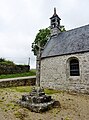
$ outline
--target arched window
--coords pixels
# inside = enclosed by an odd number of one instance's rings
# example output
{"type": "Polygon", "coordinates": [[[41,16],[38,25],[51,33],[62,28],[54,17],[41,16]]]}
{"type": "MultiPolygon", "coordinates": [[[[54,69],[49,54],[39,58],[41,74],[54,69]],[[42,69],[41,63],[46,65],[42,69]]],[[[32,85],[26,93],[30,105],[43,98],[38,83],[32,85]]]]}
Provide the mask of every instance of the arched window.
{"type": "Polygon", "coordinates": [[[70,76],[79,76],[80,75],[79,70],[79,61],[77,59],[74,59],[70,60],[70,76]]]}

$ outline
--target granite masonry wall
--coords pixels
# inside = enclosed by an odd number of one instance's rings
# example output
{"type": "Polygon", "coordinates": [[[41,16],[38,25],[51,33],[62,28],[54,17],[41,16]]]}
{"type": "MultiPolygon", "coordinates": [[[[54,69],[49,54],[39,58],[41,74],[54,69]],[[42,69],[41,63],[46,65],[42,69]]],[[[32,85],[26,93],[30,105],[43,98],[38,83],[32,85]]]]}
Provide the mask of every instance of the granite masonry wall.
{"type": "Polygon", "coordinates": [[[5,87],[13,87],[22,86],[26,86],[35,85],[36,83],[36,77],[34,76],[30,76],[32,77],[23,77],[15,78],[1,79],[0,82],[0,88],[5,87]]]}
{"type": "Polygon", "coordinates": [[[55,89],[70,91],[85,93],[89,93],[89,52],[84,53],[78,54],[66,55],[53,57],[45,58],[41,60],[41,86],[55,89]],[[69,61],[69,60],[73,58],[77,58],[79,60],[80,76],[70,76],[69,61]]]}

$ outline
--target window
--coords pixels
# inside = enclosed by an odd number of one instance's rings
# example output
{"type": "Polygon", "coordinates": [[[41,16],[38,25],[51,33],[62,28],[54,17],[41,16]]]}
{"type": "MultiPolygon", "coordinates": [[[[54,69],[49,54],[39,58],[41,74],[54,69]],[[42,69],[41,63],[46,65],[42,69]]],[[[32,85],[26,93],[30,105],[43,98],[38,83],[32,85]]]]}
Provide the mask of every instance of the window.
{"type": "Polygon", "coordinates": [[[79,61],[77,59],[74,59],[70,60],[70,76],[79,76],[79,61]]]}
{"type": "Polygon", "coordinates": [[[53,28],[57,26],[56,25],[54,22],[52,25],[53,28]]]}
{"type": "Polygon", "coordinates": [[[51,23],[52,28],[56,27],[56,22],[54,18],[53,20],[52,18],[51,23]]]}

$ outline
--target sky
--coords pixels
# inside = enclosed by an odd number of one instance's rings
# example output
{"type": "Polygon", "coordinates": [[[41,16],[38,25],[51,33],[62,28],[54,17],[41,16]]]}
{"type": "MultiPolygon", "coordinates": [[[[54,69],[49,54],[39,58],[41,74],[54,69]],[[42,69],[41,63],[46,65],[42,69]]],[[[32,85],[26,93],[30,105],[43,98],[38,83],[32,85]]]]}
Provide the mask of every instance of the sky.
{"type": "Polygon", "coordinates": [[[83,26],[89,24],[89,0],[0,0],[0,58],[4,58],[8,60],[10,60],[17,64],[28,64],[29,57],[30,59],[30,64],[31,68],[35,68],[36,64],[35,60],[36,58],[31,50],[31,46],[34,41],[35,38],[37,33],[38,33],[39,29],[45,28],[50,26],[50,19],[49,19],[53,14],[53,10],[55,6],[56,8],[57,13],[61,19],[61,25],[64,25],[66,30],[68,30],[83,26]]]}

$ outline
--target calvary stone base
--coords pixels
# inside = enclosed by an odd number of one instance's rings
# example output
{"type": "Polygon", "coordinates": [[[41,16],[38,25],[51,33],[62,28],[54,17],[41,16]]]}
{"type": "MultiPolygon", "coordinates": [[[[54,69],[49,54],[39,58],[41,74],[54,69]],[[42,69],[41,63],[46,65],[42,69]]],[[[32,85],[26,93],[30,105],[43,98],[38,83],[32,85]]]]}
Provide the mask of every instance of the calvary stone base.
{"type": "Polygon", "coordinates": [[[38,112],[43,112],[50,109],[55,106],[56,102],[57,103],[58,106],[60,104],[58,103],[57,102],[58,101],[53,100],[51,97],[51,96],[46,95],[43,88],[39,87],[37,87],[35,88],[34,86],[30,94],[28,95],[22,95],[22,97],[18,102],[20,105],[31,110],[31,111],[38,112]]]}

